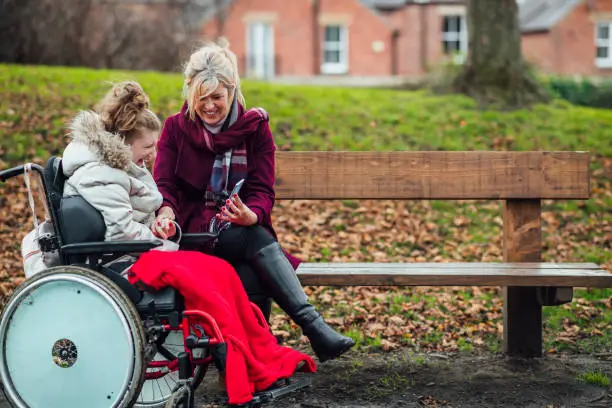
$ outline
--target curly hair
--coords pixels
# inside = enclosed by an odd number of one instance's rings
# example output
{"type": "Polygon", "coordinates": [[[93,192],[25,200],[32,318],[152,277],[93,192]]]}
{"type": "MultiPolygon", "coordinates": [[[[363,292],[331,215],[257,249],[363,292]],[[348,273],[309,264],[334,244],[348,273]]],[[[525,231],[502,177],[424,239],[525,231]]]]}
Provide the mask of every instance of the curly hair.
{"type": "Polygon", "coordinates": [[[149,108],[149,98],[139,84],[133,81],[127,81],[115,85],[96,106],[95,109],[98,113],[106,131],[121,135],[127,144],[137,135],[140,130],[145,129],[155,131],[161,131],[161,123],[159,119],[149,108]]]}

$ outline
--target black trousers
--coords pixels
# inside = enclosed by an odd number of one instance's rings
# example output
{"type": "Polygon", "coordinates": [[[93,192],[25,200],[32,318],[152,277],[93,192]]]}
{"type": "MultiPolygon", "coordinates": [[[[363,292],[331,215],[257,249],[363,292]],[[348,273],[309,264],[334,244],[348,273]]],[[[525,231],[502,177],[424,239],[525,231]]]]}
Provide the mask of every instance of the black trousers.
{"type": "Polygon", "coordinates": [[[225,260],[231,264],[237,272],[248,296],[250,300],[260,308],[266,320],[268,321],[271,313],[271,300],[265,285],[260,279],[250,264],[250,259],[261,249],[276,241],[266,229],[259,225],[255,225],[247,227],[233,225],[232,227],[221,232],[213,254],[225,260]]]}

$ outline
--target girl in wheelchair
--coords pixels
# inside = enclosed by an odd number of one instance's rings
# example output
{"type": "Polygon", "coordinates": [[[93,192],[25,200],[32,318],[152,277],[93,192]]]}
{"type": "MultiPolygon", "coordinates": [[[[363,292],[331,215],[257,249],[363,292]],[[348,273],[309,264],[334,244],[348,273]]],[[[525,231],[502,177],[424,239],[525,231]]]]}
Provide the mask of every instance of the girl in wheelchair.
{"type": "MultiPolygon", "coordinates": [[[[64,186],[64,196],[79,195],[101,213],[106,226],[105,240],[142,240],[153,239],[157,236],[151,229],[155,211],[161,206],[162,198],[151,175],[144,165],[155,158],[156,145],[161,127],[159,119],[149,108],[148,98],[138,83],[132,82],[124,82],[113,87],[97,106],[96,111],[82,111],[75,117],[70,126],[72,140],[64,151],[62,161],[63,171],[67,179],[64,186]]],[[[173,235],[173,223],[166,226],[168,234],[173,235]]]]}

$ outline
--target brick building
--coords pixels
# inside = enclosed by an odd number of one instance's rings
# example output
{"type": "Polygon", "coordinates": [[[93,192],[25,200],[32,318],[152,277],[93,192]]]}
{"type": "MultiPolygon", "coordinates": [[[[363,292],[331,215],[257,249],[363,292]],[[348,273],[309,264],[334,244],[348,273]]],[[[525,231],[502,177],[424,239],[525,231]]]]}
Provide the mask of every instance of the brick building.
{"type": "MultiPolygon", "coordinates": [[[[233,50],[237,53],[242,74],[254,78],[331,76],[419,78],[431,68],[447,61],[461,63],[468,46],[465,0],[225,0],[227,4],[223,20],[213,19],[203,25],[202,34],[209,38],[223,34],[230,42],[233,50]]],[[[600,76],[612,74],[612,0],[517,0],[520,8],[519,16],[522,33],[522,44],[525,58],[539,66],[544,72],[568,75],[573,74],[600,76]]]]}
{"type": "Polygon", "coordinates": [[[522,30],[522,47],[526,59],[536,64],[544,72],[562,75],[608,76],[612,74],[612,0],[522,0],[520,15],[522,30]]]}

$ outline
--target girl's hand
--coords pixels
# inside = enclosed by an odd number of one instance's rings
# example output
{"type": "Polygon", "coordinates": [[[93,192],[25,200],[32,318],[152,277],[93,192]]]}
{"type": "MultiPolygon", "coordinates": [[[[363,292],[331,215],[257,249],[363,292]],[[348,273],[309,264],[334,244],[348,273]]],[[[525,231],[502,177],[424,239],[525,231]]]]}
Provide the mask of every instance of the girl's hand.
{"type": "Polygon", "coordinates": [[[226,205],[222,207],[221,212],[216,215],[217,219],[231,222],[231,223],[243,226],[250,226],[256,224],[258,220],[257,215],[242,202],[238,195],[235,194],[226,201],[226,205]]]}
{"type": "Polygon", "coordinates": [[[168,218],[163,218],[159,220],[157,218],[150,227],[154,235],[163,239],[168,239],[172,237],[176,234],[176,226],[174,222],[168,218]]]}
{"type": "Polygon", "coordinates": [[[160,209],[156,218],[151,225],[151,229],[154,234],[159,237],[165,239],[172,237],[176,234],[176,225],[171,221],[175,220],[175,215],[173,211],[170,207],[165,206],[160,209]]]}

